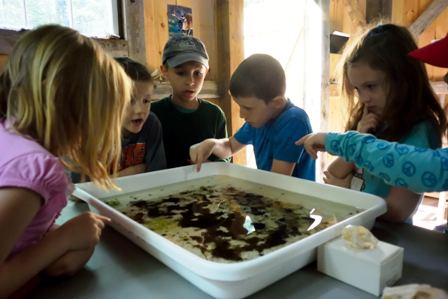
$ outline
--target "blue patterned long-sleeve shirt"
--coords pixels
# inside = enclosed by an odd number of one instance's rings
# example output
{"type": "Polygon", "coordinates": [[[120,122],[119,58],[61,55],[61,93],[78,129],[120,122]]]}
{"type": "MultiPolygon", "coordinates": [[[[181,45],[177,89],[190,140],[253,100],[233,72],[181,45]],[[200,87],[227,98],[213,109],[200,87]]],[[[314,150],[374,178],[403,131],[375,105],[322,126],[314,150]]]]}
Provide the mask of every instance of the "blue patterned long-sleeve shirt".
{"type": "Polygon", "coordinates": [[[336,133],[328,133],[325,142],[325,148],[331,154],[340,156],[349,162],[353,162],[357,167],[362,168],[374,175],[383,178],[385,182],[391,185],[408,188],[416,192],[445,191],[448,190],[448,149],[437,149],[435,150],[423,148],[381,140],[372,135],[359,133],[354,131],[350,131],[342,134],[336,133]]]}

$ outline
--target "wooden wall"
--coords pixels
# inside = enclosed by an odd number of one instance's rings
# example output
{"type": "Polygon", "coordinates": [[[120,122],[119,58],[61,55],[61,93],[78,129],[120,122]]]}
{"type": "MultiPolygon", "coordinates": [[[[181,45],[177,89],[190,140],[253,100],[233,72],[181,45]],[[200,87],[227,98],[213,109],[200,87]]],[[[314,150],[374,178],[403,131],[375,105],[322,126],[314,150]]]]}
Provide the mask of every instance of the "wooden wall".
{"type": "MultiPolygon", "coordinates": [[[[352,11],[347,10],[346,0],[330,0],[330,11],[329,15],[330,23],[330,33],[337,31],[343,32],[349,34],[355,34],[359,28],[360,19],[365,19],[365,15],[359,15],[353,16],[355,11],[361,11],[365,12],[366,8],[366,0],[356,1],[352,1],[357,4],[352,11]]],[[[327,123],[327,127],[329,131],[343,131],[346,118],[346,113],[345,104],[341,103],[339,96],[339,87],[337,83],[337,73],[339,66],[341,54],[330,54],[330,92],[329,109],[327,123]]],[[[334,158],[330,158],[331,161],[334,158]]]]}
{"type": "Polygon", "coordinates": [[[157,1],[147,1],[145,4],[145,28],[147,43],[147,61],[149,66],[153,68],[159,68],[162,62],[163,47],[168,39],[168,24],[167,5],[175,5],[184,6],[192,8],[193,18],[193,35],[197,37],[203,41],[210,57],[210,70],[207,80],[217,80],[217,66],[218,60],[216,20],[216,0],[159,0],[157,1]]]}
{"type": "MultiPolygon", "coordinates": [[[[193,14],[193,23],[194,35],[202,40],[205,44],[210,57],[210,72],[206,80],[216,80],[218,77],[217,65],[218,61],[217,38],[216,7],[216,0],[162,0],[152,1],[144,1],[144,17],[145,19],[143,24],[138,23],[135,30],[144,30],[146,48],[146,57],[147,63],[151,68],[158,69],[161,63],[163,47],[168,38],[168,25],[167,4],[183,6],[192,8],[193,14]]],[[[0,54],[0,68],[8,56],[0,54]]]]}
{"type": "MultiPolygon", "coordinates": [[[[330,32],[335,30],[345,32],[351,34],[355,33],[360,29],[356,17],[365,17],[366,5],[366,0],[331,0],[330,5],[330,32]],[[347,1],[351,3],[354,10],[357,6],[362,11],[362,15],[350,14],[350,10],[346,6],[347,1]]],[[[392,8],[390,22],[408,27],[424,12],[434,0],[420,0],[416,1],[400,0],[392,0],[392,8]]],[[[417,40],[419,47],[428,44],[433,40],[443,38],[448,32],[448,7],[424,30],[417,40]]],[[[440,80],[445,73],[445,69],[429,66],[427,67],[431,80],[440,80]]],[[[334,72],[335,63],[332,63],[332,72],[334,72]]],[[[334,62],[338,62],[336,57],[334,62]]]]}
{"type": "MultiPolygon", "coordinates": [[[[414,22],[433,1],[434,0],[405,1],[407,0],[394,0],[392,10],[392,21],[397,24],[408,27],[414,22]]],[[[431,43],[431,41],[445,37],[448,32],[448,8],[445,8],[441,14],[422,32],[417,40],[418,44],[420,47],[431,43]]],[[[427,65],[427,68],[430,79],[435,81],[440,80],[446,72],[446,68],[440,68],[427,65]]]]}

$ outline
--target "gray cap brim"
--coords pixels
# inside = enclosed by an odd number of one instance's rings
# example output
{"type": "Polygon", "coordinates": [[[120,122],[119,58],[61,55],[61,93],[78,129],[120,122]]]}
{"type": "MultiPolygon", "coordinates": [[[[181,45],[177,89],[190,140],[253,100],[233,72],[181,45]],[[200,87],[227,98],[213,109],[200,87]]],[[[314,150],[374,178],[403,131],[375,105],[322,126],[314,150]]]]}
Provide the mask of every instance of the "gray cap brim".
{"type": "Polygon", "coordinates": [[[180,53],[182,54],[178,54],[171,58],[167,59],[166,63],[170,68],[174,68],[184,63],[192,61],[200,63],[204,65],[207,69],[209,68],[208,59],[207,59],[200,55],[196,53],[180,53]]]}

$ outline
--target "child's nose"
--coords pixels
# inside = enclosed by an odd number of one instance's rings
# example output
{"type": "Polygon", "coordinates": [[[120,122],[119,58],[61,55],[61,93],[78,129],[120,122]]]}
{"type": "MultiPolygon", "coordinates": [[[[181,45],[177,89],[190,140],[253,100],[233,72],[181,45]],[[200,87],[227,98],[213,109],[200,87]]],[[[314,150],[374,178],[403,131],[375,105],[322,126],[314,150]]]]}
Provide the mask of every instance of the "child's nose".
{"type": "Polygon", "coordinates": [[[136,104],[135,107],[135,112],[137,113],[141,113],[145,111],[145,106],[144,104],[140,102],[141,103],[136,104]]]}
{"type": "Polygon", "coordinates": [[[370,102],[370,96],[367,94],[363,92],[360,92],[359,95],[359,99],[362,103],[367,104],[370,102]]]}
{"type": "Polygon", "coordinates": [[[194,77],[191,75],[187,77],[186,81],[187,85],[194,85],[194,77]]]}

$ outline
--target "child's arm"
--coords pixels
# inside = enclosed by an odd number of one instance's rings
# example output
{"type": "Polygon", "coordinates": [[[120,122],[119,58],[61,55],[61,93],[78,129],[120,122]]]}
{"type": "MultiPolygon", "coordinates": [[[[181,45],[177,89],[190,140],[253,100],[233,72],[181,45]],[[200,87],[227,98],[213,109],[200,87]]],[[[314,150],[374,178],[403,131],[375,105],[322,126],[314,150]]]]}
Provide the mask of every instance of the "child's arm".
{"type": "Polygon", "coordinates": [[[218,157],[222,159],[227,158],[231,156],[243,148],[245,145],[240,143],[233,137],[218,139],[210,138],[203,141],[190,147],[190,158],[193,163],[197,164],[197,171],[200,171],[201,166],[203,162],[207,161],[211,154],[213,154],[218,157]]]}
{"type": "Polygon", "coordinates": [[[141,163],[143,164],[134,165],[119,171],[118,175],[119,177],[132,175],[141,173],[145,172],[145,164],[141,163]]]}
{"type": "Polygon", "coordinates": [[[398,187],[392,187],[388,195],[385,199],[387,207],[387,212],[381,216],[382,219],[393,222],[404,222],[413,213],[417,206],[420,200],[420,194],[415,193],[407,189],[398,187]]]}
{"type": "Polygon", "coordinates": [[[355,132],[349,132],[345,134],[328,134],[325,143],[329,152],[343,156],[347,160],[352,161],[372,174],[381,177],[387,183],[395,186],[408,188],[416,192],[443,191],[448,190],[448,174],[447,170],[448,152],[446,149],[433,150],[426,148],[419,148],[414,146],[379,140],[375,137],[371,135],[366,135],[355,132]]]}
{"type": "Polygon", "coordinates": [[[290,162],[278,160],[273,160],[271,171],[276,173],[283,174],[290,176],[291,176],[294,170],[294,168],[296,164],[295,162],[290,162]]]}
{"type": "Polygon", "coordinates": [[[323,179],[324,183],[342,187],[346,188],[350,188],[351,183],[353,176],[354,175],[348,175],[344,178],[338,178],[334,176],[329,172],[328,171],[324,171],[323,175],[324,173],[323,179]]]}
{"type": "MultiPolygon", "coordinates": [[[[342,187],[349,187],[352,175],[356,168],[354,164],[346,161],[342,158],[339,157],[331,163],[327,169],[327,170],[330,175],[325,179],[331,184],[336,185],[342,187]]],[[[357,131],[361,133],[366,133],[376,128],[378,123],[378,118],[374,113],[370,113],[366,105],[364,105],[363,112],[362,116],[357,125],[357,131]]]]}
{"type": "Polygon", "coordinates": [[[357,167],[363,168],[375,176],[382,177],[385,182],[391,185],[402,187],[418,192],[444,191],[448,190],[448,149],[442,149],[434,150],[423,148],[418,148],[414,146],[381,140],[372,135],[359,133],[354,131],[350,131],[342,134],[336,133],[320,133],[307,135],[296,142],[299,145],[304,145],[305,149],[316,159],[318,151],[328,151],[330,154],[342,156],[345,160],[354,162],[357,167]],[[394,167],[385,166],[393,162],[394,167]]]}
{"type": "Polygon", "coordinates": [[[354,164],[350,163],[339,157],[331,163],[327,169],[329,175],[326,178],[326,183],[336,185],[342,187],[347,187],[347,182],[352,176],[354,170],[356,169],[354,164]]]}
{"type": "MultiPolygon", "coordinates": [[[[359,151],[369,153],[380,152],[376,148],[379,144],[376,142],[369,142],[367,143],[365,138],[362,139],[365,141],[358,140],[353,142],[347,142],[343,141],[347,135],[351,135],[360,137],[369,136],[375,138],[370,135],[366,135],[355,132],[350,132],[350,134],[339,134],[331,133],[334,138],[326,143],[327,135],[324,133],[310,134],[300,139],[297,144],[303,145],[308,152],[313,158],[317,158],[317,151],[324,151],[328,147],[331,154],[333,151],[329,148],[337,149],[337,154],[341,154],[345,153],[345,157],[350,161],[356,161],[354,148],[347,144],[362,144],[365,149],[359,151]]],[[[384,219],[388,221],[399,222],[404,222],[413,212],[417,206],[420,198],[420,195],[404,188],[393,187],[385,199],[388,210],[387,213],[381,216],[384,219]]],[[[379,174],[373,173],[372,174],[380,176],[379,174]]],[[[356,165],[359,167],[362,165],[358,164],[356,165]]],[[[351,138],[348,136],[347,140],[351,138]]]]}
{"type": "Polygon", "coordinates": [[[318,158],[316,154],[320,151],[326,152],[325,143],[325,139],[327,135],[327,133],[312,133],[306,135],[302,137],[294,143],[299,146],[303,145],[304,148],[312,158],[316,160],[318,158]]]}
{"type": "Polygon", "coordinates": [[[46,234],[40,241],[11,257],[8,257],[15,243],[38,211],[42,202],[42,200],[39,195],[26,189],[16,188],[4,188],[0,190],[0,234],[2,237],[2,242],[0,242],[0,298],[6,297],[12,293],[65,254],[71,251],[84,250],[94,246],[98,241],[103,227],[109,220],[108,218],[90,213],[83,214],[71,220],[57,229],[46,234]]]}
{"type": "MultiPolygon", "coordinates": [[[[228,138],[227,121],[227,120],[224,113],[220,108],[220,113],[218,114],[218,118],[216,122],[217,123],[216,130],[214,138],[220,139],[227,138],[228,138]]],[[[231,162],[231,160],[230,156],[223,159],[217,159],[214,157],[212,157],[211,161],[231,162]]]]}

